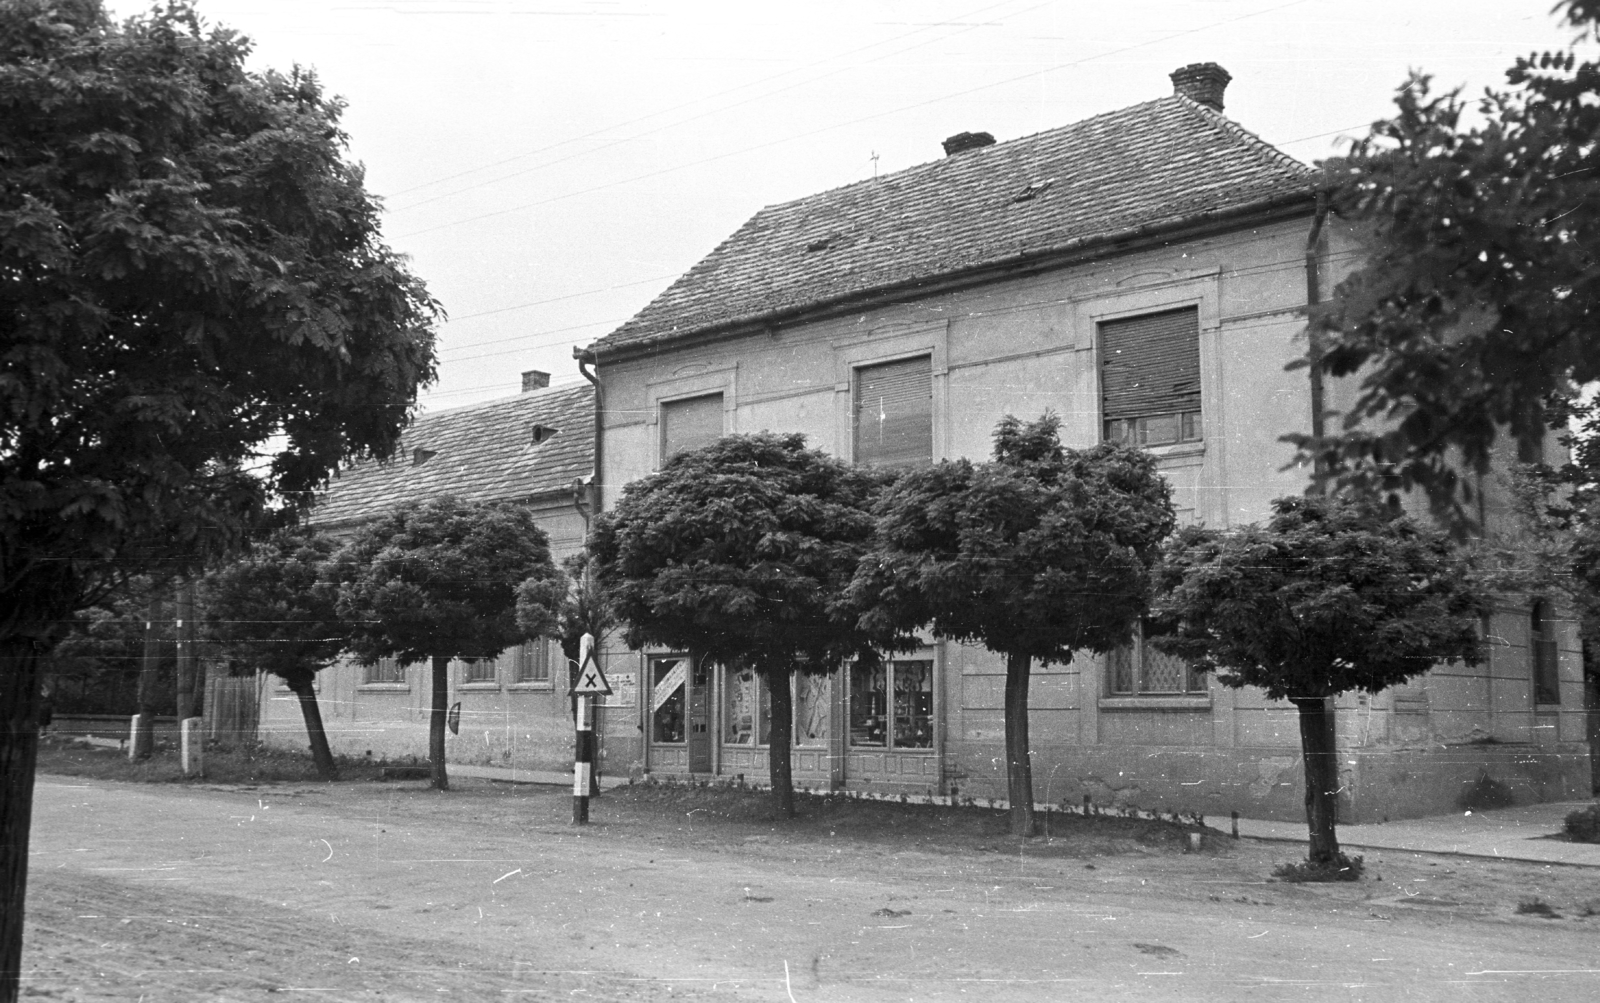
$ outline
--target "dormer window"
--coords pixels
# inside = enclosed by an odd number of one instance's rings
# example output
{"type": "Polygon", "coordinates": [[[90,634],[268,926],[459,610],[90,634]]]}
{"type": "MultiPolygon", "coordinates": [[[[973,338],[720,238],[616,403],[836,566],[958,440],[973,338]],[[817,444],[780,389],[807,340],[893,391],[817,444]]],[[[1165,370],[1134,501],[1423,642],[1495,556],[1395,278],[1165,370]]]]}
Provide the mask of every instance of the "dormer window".
{"type": "Polygon", "coordinates": [[[437,451],[419,447],[413,449],[412,464],[414,467],[422,465],[437,454],[437,451]]]}
{"type": "Polygon", "coordinates": [[[560,430],[555,428],[539,424],[534,424],[531,430],[531,444],[535,446],[540,445],[555,435],[560,430]]]}

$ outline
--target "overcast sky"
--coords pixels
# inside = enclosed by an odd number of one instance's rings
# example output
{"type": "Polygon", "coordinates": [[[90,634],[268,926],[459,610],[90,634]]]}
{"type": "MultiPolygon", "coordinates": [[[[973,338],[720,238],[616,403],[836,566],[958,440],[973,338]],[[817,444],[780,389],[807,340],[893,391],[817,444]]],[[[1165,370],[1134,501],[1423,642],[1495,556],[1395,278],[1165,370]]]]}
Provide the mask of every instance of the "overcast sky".
{"type": "MultiPolygon", "coordinates": [[[[1389,112],[1393,91],[1415,67],[1474,94],[1498,82],[1516,54],[1563,45],[1568,35],[1549,14],[1553,0],[830,0],[782,3],[589,0],[197,0],[201,14],[254,38],[257,67],[314,66],[330,91],[346,98],[352,157],[366,164],[368,188],[386,201],[385,235],[445,305],[439,380],[422,398],[429,411],[516,393],[522,369],[550,370],[557,384],[580,379],[570,353],[626,319],[761,207],[938,158],[941,138],[963,130],[987,130],[1003,141],[1170,93],[1169,71],[1193,61],[1217,61],[1231,73],[1227,115],[1307,163],[1340,151],[1339,140],[1389,112]]],[[[112,0],[119,15],[147,4],[112,0]]]]}

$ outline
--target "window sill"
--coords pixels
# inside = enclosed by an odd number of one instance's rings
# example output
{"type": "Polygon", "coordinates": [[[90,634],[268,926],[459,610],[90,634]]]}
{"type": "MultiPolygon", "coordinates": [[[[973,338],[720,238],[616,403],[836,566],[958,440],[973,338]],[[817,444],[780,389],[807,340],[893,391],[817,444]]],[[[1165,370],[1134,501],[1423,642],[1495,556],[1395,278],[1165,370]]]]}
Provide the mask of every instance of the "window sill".
{"type": "Polygon", "coordinates": [[[506,688],[511,691],[517,691],[521,692],[530,691],[538,691],[549,692],[554,690],[554,685],[550,682],[533,682],[520,682],[507,684],[506,688]]]}
{"type": "Polygon", "coordinates": [[[458,684],[458,690],[470,692],[473,691],[497,691],[501,688],[499,682],[472,682],[458,684]]]}
{"type": "Polygon", "coordinates": [[[847,749],[853,753],[885,753],[923,755],[931,755],[936,751],[930,747],[922,747],[908,748],[877,746],[858,746],[850,745],[847,749]]]}
{"type": "Polygon", "coordinates": [[[1098,708],[1103,711],[1142,711],[1146,710],[1165,711],[1209,711],[1213,707],[1210,693],[1194,694],[1148,695],[1103,697],[1098,700],[1098,708]]]}
{"type": "Polygon", "coordinates": [[[357,688],[357,692],[409,692],[411,688],[408,683],[362,683],[357,688]]]}
{"type": "Polygon", "coordinates": [[[1534,709],[1534,713],[1558,713],[1563,710],[1565,704],[1557,703],[1548,703],[1540,702],[1535,704],[1534,709]]]}
{"type": "Polygon", "coordinates": [[[1142,448],[1158,459],[1191,457],[1192,456],[1202,456],[1207,449],[1204,441],[1148,446],[1142,448]]]}

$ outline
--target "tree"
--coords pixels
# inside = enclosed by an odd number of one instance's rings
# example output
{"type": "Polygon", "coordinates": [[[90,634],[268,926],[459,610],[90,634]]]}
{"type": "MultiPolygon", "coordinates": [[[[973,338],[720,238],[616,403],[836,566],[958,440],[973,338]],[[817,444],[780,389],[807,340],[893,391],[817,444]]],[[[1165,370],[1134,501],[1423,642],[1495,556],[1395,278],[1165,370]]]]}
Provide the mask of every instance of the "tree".
{"type": "Polygon", "coordinates": [[[1393,510],[1359,498],[1288,497],[1274,500],[1274,516],[1265,524],[1220,531],[1188,527],[1170,542],[1155,573],[1158,590],[1152,617],[1153,643],[1232,687],[1256,686],[1272,699],[1289,700],[1297,707],[1304,761],[1310,865],[1325,871],[1349,866],[1340,854],[1335,831],[1337,764],[1331,698],[1353,689],[1373,694],[1423,673],[1438,661],[1459,660],[1475,665],[1480,659],[1479,618],[1488,606],[1466,562],[1445,534],[1422,527],[1393,510]]]}
{"type": "Polygon", "coordinates": [[[229,31],[204,27],[191,7],[177,2],[114,25],[96,0],[0,0],[0,717],[0,1000],[16,998],[39,705],[39,665],[73,617],[136,572],[178,574],[239,541],[272,499],[297,505],[349,458],[391,452],[421,384],[433,378],[436,304],[379,237],[378,206],[363,190],[361,168],[345,162],[340,101],[324,95],[313,74],[247,71],[248,41],[229,31]]]}
{"type": "MultiPolygon", "coordinates": [[[[1366,258],[1313,317],[1312,332],[1321,367],[1335,376],[1360,375],[1361,394],[1340,428],[1319,438],[1293,437],[1328,473],[1358,487],[1427,488],[1437,508],[1451,511],[1464,483],[1459,468],[1484,472],[1495,437],[1506,432],[1529,446],[1562,421],[1579,388],[1600,377],[1600,126],[1600,63],[1569,50],[1520,57],[1507,72],[1508,87],[1486,91],[1472,120],[1457,91],[1435,97],[1428,77],[1416,74],[1398,92],[1395,118],[1378,122],[1346,157],[1327,162],[1324,177],[1332,210],[1358,228],[1366,243],[1366,258]]],[[[1582,43],[1595,41],[1600,2],[1565,0],[1557,6],[1582,43]]]]}
{"type": "Polygon", "coordinates": [[[1009,415],[997,425],[993,462],[947,461],[903,475],[879,500],[877,535],[852,588],[854,601],[870,609],[864,620],[875,630],[911,631],[928,624],[936,637],[979,644],[1006,657],[1005,738],[1011,829],[1016,835],[1032,835],[1034,819],[1028,720],[1028,689],[1032,663],[1068,665],[1077,651],[1103,652],[1127,642],[1149,599],[1148,571],[1175,522],[1168,488],[1148,453],[1106,442],[1083,450],[1064,449],[1058,438],[1059,418],[1048,414],[1026,425],[1009,415]]]}
{"type": "Polygon", "coordinates": [[[780,812],[793,816],[791,679],[796,668],[815,673],[833,672],[848,658],[875,660],[878,648],[904,645],[904,639],[864,631],[845,597],[851,577],[873,534],[870,505],[882,477],[806,447],[803,434],[730,435],[707,447],[677,454],[655,475],[628,484],[617,506],[598,520],[592,546],[598,578],[630,648],[656,645],[689,652],[693,658],[752,669],[764,679],[771,697],[769,761],[773,790],[780,812]]]}
{"type": "Polygon", "coordinates": [[[337,658],[345,644],[344,627],[337,614],[337,590],[320,576],[336,545],[331,538],[309,530],[280,530],[252,547],[249,553],[210,573],[205,579],[202,602],[207,634],[223,653],[259,671],[279,676],[298,697],[318,774],[325,780],[337,780],[337,771],[320,714],[314,685],[316,674],[337,658]]]}
{"type": "MultiPolygon", "coordinates": [[[[431,704],[429,750],[434,788],[448,789],[444,739],[448,698],[448,665],[452,659],[488,659],[542,631],[531,603],[524,602],[519,617],[518,596],[528,581],[559,583],[560,572],[551,560],[547,538],[528,506],[509,502],[470,503],[446,495],[426,503],[403,505],[359,530],[330,560],[326,579],[338,585],[337,612],[348,626],[348,649],[367,665],[389,656],[407,662],[431,660],[431,704]]],[[[547,607],[543,623],[553,625],[555,610],[547,607]]]]}

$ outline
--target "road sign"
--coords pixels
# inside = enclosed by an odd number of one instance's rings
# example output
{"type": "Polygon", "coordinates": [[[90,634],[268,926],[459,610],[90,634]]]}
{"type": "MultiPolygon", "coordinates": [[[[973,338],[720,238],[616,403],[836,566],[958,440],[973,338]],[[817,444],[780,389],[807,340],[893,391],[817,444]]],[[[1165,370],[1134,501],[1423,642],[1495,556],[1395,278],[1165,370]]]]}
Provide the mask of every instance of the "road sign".
{"type": "Polygon", "coordinates": [[[580,658],[577,677],[570,690],[571,695],[583,696],[610,695],[612,690],[599,664],[592,635],[584,634],[580,642],[580,658]]]}

